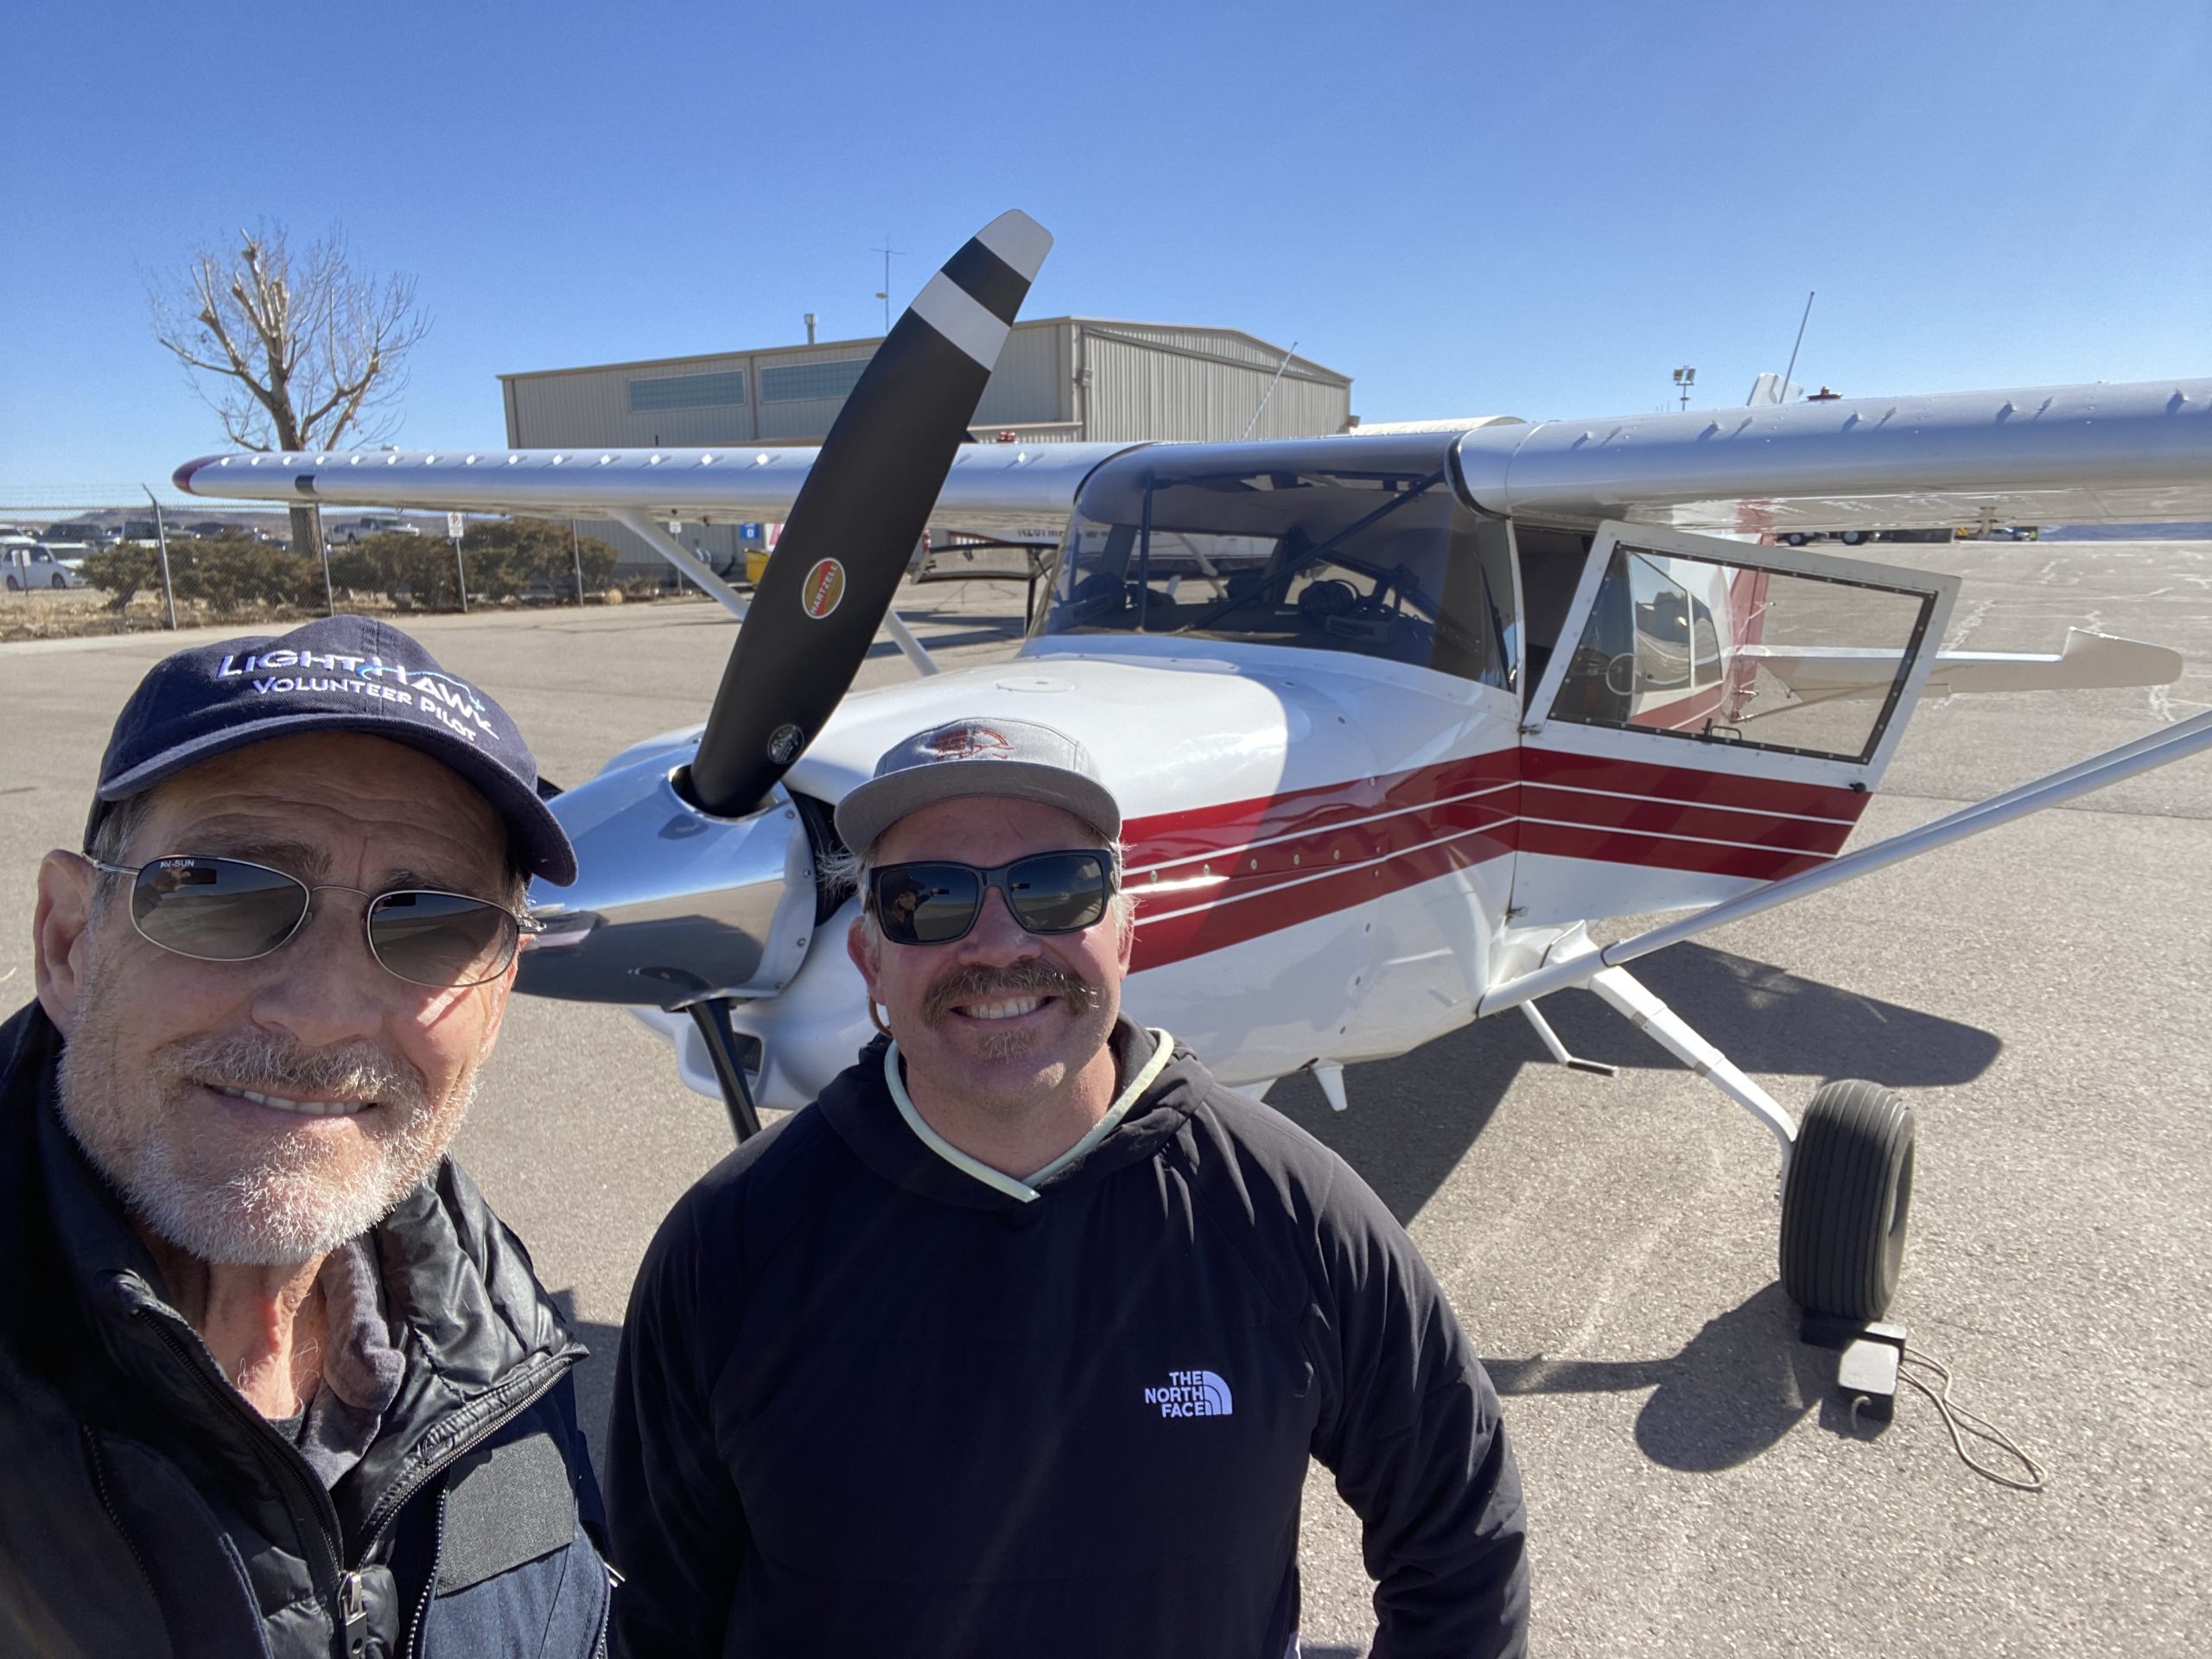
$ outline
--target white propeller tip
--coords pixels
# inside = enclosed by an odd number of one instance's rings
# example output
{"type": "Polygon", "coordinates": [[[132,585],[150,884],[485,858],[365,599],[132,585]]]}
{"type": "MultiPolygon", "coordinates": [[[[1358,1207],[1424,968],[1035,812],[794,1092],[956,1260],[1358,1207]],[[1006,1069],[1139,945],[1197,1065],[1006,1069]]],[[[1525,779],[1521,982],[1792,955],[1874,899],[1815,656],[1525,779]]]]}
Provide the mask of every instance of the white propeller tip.
{"type": "Polygon", "coordinates": [[[1052,246],[1053,238],[1042,226],[1020,210],[1010,210],[995,218],[978,233],[977,238],[1027,280],[1033,281],[1052,246]]]}

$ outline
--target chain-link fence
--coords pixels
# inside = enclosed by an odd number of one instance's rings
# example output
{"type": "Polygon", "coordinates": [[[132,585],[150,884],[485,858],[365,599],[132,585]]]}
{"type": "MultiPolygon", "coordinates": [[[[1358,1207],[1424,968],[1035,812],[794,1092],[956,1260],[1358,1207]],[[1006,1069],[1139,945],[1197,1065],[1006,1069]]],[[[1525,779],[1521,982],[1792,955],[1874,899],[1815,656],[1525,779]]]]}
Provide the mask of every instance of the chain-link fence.
{"type": "Polygon", "coordinates": [[[467,610],[473,606],[577,605],[658,596],[662,583],[617,570],[618,551],[567,521],[360,512],[328,513],[316,547],[293,547],[289,514],[156,499],[118,499],[0,489],[0,639],[296,619],[344,609],[395,613],[467,610]]]}

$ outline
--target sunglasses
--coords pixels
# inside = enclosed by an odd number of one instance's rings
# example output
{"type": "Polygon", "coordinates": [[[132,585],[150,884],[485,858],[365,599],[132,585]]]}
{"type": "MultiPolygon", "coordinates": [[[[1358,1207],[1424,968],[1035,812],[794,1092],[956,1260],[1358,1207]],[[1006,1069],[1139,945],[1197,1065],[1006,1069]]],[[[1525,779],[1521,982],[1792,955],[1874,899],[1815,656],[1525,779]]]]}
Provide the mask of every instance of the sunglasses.
{"type": "Polygon", "coordinates": [[[1108,855],[1093,849],[1034,854],[994,868],[982,868],[952,861],[918,861],[882,866],[868,873],[867,901],[886,939],[899,944],[940,944],[957,941],[972,930],[989,889],[999,889],[1017,921],[1030,933],[1042,935],[1077,932],[1092,926],[1103,917],[1115,887],[1108,855]]]}
{"type": "Polygon", "coordinates": [[[364,926],[370,954],[386,971],[411,984],[438,989],[462,988],[497,979],[514,958],[522,933],[542,931],[543,924],[480,899],[435,890],[397,890],[378,893],[334,884],[308,885],[282,871],[234,858],[167,855],[135,868],[89,860],[101,873],[133,877],[130,912],[137,933],[158,947],[196,960],[235,963],[273,954],[293,938],[308,917],[313,893],[322,891],[354,892],[367,899],[364,926]]]}

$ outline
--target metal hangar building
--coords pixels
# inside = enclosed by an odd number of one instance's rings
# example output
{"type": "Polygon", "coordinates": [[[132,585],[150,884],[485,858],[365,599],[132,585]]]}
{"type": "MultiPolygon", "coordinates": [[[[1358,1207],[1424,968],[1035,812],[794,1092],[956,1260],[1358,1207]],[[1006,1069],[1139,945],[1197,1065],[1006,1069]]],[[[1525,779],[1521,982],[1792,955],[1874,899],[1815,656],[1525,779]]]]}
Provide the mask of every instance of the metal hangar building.
{"type": "MultiPolygon", "coordinates": [[[[1193,441],[1262,439],[1325,435],[1351,429],[1351,378],[1237,329],[1065,316],[1018,322],[1008,337],[970,429],[980,442],[1193,441]]],[[[516,448],[643,448],[819,443],[879,343],[880,337],[500,375],[508,445],[516,448]]],[[[681,537],[721,570],[740,566],[760,527],[685,524],[681,537]]],[[[623,550],[625,569],[666,567],[629,532],[611,523],[579,525],[623,550]]]]}

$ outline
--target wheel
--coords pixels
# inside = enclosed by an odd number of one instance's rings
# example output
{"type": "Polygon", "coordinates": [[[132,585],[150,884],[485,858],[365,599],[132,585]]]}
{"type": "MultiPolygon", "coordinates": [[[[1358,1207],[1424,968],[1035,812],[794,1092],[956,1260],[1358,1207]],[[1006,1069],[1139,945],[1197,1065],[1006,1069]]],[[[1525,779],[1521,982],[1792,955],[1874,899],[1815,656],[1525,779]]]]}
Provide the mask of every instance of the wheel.
{"type": "Polygon", "coordinates": [[[55,589],[62,589],[67,588],[67,584],[65,577],[57,574],[51,578],[50,587],[55,589]]]}
{"type": "Polygon", "coordinates": [[[1808,538],[1804,532],[1787,532],[1783,538],[1786,544],[1794,547],[1801,547],[1805,545],[1808,538]]]}
{"type": "Polygon", "coordinates": [[[1826,1084],[1815,1093],[1800,1122],[1783,1198],[1780,1247],[1781,1280],[1785,1291],[1806,1313],[1856,1320],[1878,1319],[1886,1312],[1899,1278],[1911,1197],[1915,1158],[1915,1122],[1900,1094],[1869,1081],[1847,1080],[1826,1084]]]}
{"type": "Polygon", "coordinates": [[[16,575],[11,573],[6,577],[6,586],[9,590],[21,590],[22,583],[16,575]]]}
{"type": "Polygon", "coordinates": [[[1852,530],[1842,532],[1840,538],[1844,544],[1849,546],[1857,546],[1865,543],[1868,538],[1867,532],[1859,530],[1852,530]]]}

